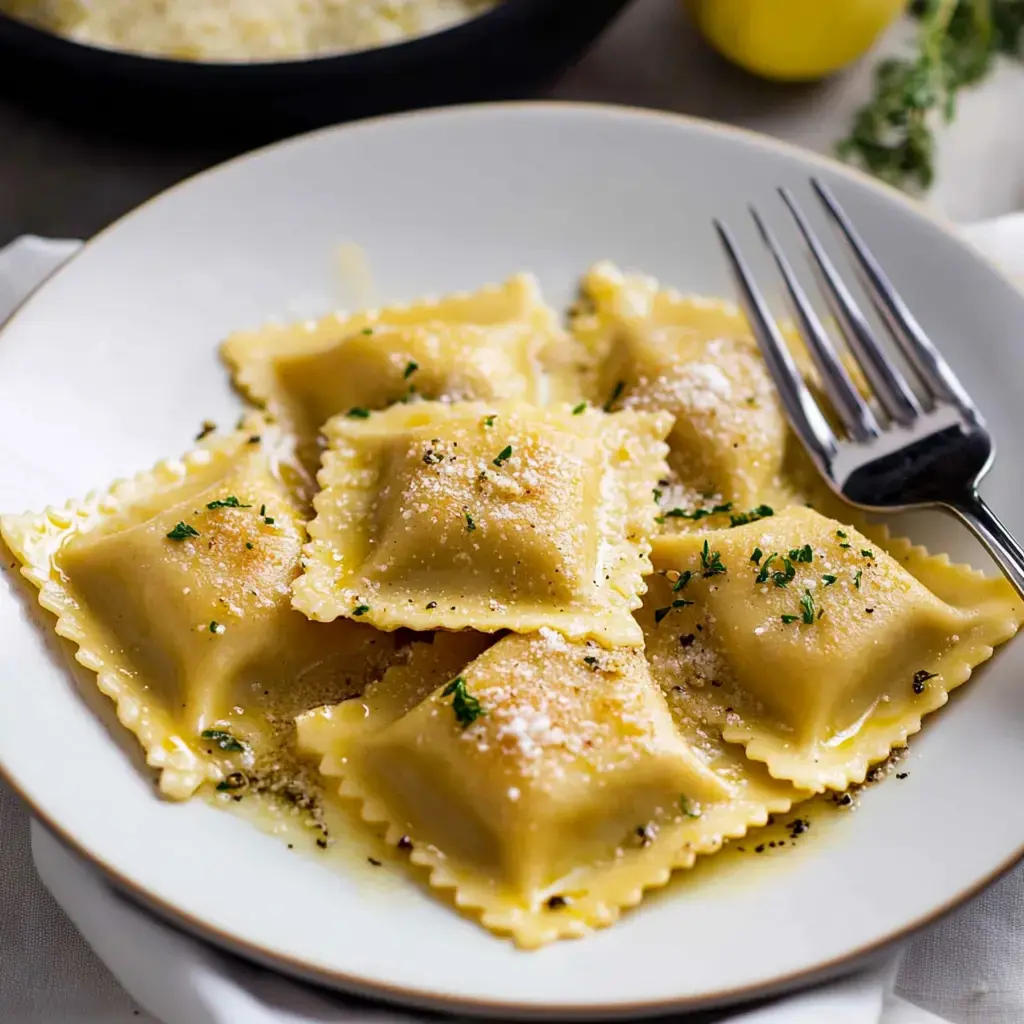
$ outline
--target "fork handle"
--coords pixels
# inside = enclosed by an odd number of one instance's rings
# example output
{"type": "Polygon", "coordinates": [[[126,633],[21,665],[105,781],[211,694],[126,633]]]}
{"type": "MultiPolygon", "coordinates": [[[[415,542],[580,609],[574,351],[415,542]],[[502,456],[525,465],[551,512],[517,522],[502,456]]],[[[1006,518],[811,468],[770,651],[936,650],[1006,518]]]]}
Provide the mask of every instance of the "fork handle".
{"type": "Polygon", "coordinates": [[[1024,550],[1004,526],[995,514],[976,491],[972,490],[963,500],[948,505],[949,509],[968,526],[986,548],[1020,596],[1024,599],[1024,550]]]}

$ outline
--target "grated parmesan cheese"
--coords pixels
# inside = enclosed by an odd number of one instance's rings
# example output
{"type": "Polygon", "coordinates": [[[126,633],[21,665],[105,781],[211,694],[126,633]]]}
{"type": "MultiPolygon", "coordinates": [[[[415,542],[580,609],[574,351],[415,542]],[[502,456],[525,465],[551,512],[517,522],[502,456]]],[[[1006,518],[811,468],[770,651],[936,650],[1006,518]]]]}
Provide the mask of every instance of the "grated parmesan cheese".
{"type": "Polygon", "coordinates": [[[495,5],[498,0],[0,0],[0,11],[81,43],[178,59],[210,61],[281,60],[385,46],[416,36],[445,29],[475,16],[495,5]]]}

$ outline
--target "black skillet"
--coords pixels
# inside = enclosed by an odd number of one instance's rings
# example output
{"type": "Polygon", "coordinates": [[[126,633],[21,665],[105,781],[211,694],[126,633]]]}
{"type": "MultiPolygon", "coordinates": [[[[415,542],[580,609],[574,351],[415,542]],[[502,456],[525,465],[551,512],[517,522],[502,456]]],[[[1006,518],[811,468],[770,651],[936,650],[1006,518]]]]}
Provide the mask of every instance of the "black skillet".
{"type": "Polygon", "coordinates": [[[274,136],[329,123],[395,111],[467,101],[522,97],[536,92],[570,66],[628,0],[504,0],[493,9],[453,28],[393,45],[334,56],[278,62],[226,63],[193,62],[143,56],[76,43],[0,14],[0,89],[22,101],[39,104],[74,118],[86,117],[109,128],[158,133],[274,136]]]}

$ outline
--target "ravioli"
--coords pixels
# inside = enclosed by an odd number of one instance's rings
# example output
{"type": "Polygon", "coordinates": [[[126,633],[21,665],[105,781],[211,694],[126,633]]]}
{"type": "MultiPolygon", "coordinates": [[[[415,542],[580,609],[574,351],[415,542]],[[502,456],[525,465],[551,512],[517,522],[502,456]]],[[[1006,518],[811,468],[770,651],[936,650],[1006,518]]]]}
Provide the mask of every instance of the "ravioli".
{"type": "Polygon", "coordinates": [[[630,612],[640,604],[653,520],[651,490],[665,471],[663,439],[672,423],[669,415],[624,412],[609,416],[593,409],[537,408],[519,402],[402,405],[364,418],[336,417],[324,427],[330,446],[324,455],[303,576],[294,585],[294,607],[314,619],[329,621],[340,616],[357,617],[380,628],[511,630],[525,633],[547,625],[577,639],[593,637],[607,644],[640,645],[643,637],[630,612]]]}
{"type": "MultiPolygon", "coordinates": [[[[182,799],[216,786],[216,803],[281,827],[315,827],[315,848],[327,846],[341,815],[395,847],[410,875],[493,932],[529,949],[608,926],[672,875],[817,793],[857,785],[1024,622],[1024,605],[1010,586],[914,546],[836,500],[793,438],[754,337],[732,304],[685,296],[602,263],[588,273],[564,331],[529,274],[475,292],[232,335],[220,349],[238,387],[257,407],[231,435],[205,435],[194,451],[62,508],[0,518],[0,531],[64,636],[140,742],[166,796],[182,799]]],[[[781,328],[810,387],[816,376],[797,333],[781,328]]]]}
{"type": "Polygon", "coordinates": [[[321,772],[341,779],[340,794],[359,801],[365,821],[387,825],[387,841],[409,850],[412,862],[429,870],[432,886],[453,890],[457,906],[479,915],[484,925],[528,948],[613,923],[622,908],[639,902],[646,887],[663,885],[673,868],[691,866],[697,854],[717,850],[725,837],[742,835],[751,826],[764,824],[770,811],[785,811],[800,793],[755,771],[751,780],[714,771],[676,725],[640,651],[569,642],[552,630],[507,637],[495,643],[476,634],[436,634],[432,645],[416,644],[407,664],[393,668],[359,698],[307,714],[298,720],[299,748],[322,758],[321,772]]]}
{"type": "Polygon", "coordinates": [[[1020,603],[1007,584],[899,544],[903,564],[857,531],[806,508],[794,507],[754,523],[706,534],[658,537],[652,554],[655,571],[639,621],[643,625],[652,672],[673,703],[704,722],[719,727],[726,741],[743,745],[748,756],[765,763],[772,774],[809,790],[840,789],[864,780],[867,769],[920,728],[922,716],[944,705],[950,690],[967,680],[973,667],[991,656],[993,647],[1013,637],[1021,618],[1020,603]]]}
{"type": "Polygon", "coordinates": [[[669,440],[671,476],[662,486],[662,509],[681,513],[664,519],[668,530],[688,528],[702,519],[688,513],[719,508],[741,515],[761,505],[780,506],[793,502],[799,489],[787,471],[789,462],[798,459],[774,385],[745,320],[733,306],[717,301],[686,297],[659,288],[654,279],[625,275],[609,264],[599,264],[586,275],[582,289],[588,303],[573,319],[573,332],[593,356],[587,389],[593,402],[612,409],[667,410],[676,418],[669,440]]]}
{"type": "Polygon", "coordinates": [[[300,325],[269,327],[257,332],[235,333],[223,343],[222,353],[240,389],[304,438],[313,435],[331,416],[348,411],[379,410],[397,402],[443,399],[453,401],[506,398],[542,403],[546,394],[540,356],[560,335],[553,312],[544,304],[534,278],[520,273],[502,285],[440,299],[348,315],[338,314],[300,325]]]}
{"type": "Polygon", "coordinates": [[[268,729],[268,714],[292,716],[305,708],[340,697],[384,671],[397,646],[397,637],[345,619],[329,625],[311,622],[290,608],[290,585],[299,572],[304,529],[294,497],[282,477],[274,449],[277,433],[259,423],[256,428],[209,440],[177,462],[165,462],[101,495],[36,515],[9,516],[0,521],[3,537],[24,567],[22,573],[40,589],[40,604],[57,615],[56,632],[77,644],[77,661],[97,673],[99,689],[116,702],[119,719],[139,738],[167,796],[186,798],[200,785],[251,764],[268,729]]]}

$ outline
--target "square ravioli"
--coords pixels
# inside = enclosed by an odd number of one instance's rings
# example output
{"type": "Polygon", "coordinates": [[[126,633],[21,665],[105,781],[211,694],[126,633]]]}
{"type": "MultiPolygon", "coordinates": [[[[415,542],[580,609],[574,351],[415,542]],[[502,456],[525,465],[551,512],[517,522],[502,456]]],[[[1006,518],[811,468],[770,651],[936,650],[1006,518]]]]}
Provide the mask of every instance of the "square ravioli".
{"type": "Polygon", "coordinates": [[[396,647],[396,637],[351,621],[315,624],[290,608],[290,585],[299,572],[305,524],[282,476],[274,448],[276,432],[264,425],[209,441],[177,462],[166,462],[102,495],[41,514],[5,517],[0,524],[5,539],[40,592],[40,603],[58,616],[56,632],[78,645],[77,660],[97,673],[100,689],[115,701],[121,722],[137,735],[166,795],[185,798],[204,781],[215,781],[256,761],[274,715],[291,717],[303,709],[345,695],[383,671],[396,647]]]}
{"type": "Polygon", "coordinates": [[[437,634],[432,644],[415,644],[408,663],[393,668],[358,699],[303,715],[298,722],[299,748],[321,757],[321,772],[341,779],[340,794],[359,801],[365,821],[387,825],[387,841],[409,850],[412,862],[430,870],[432,886],[454,889],[456,905],[479,914],[484,925],[528,947],[612,923],[622,908],[637,903],[646,887],[662,885],[674,868],[691,866],[697,854],[715,851],[726,837],[741,835],[804,795],[753,766],[753,781],[714,770],[676,725],[640,651],[569,642],[551,630],[507,637],[492,644],[478,634],[437,634]]]}
{"type": "Polygon", "coordinates": [[[669,529],[687,528],[712,509],[742,514],[761,505],[784,505],[792,502],[796,486],[787,473],[789,461],[797,458],[778,396],[757,346],[741,313],[723,302],[682,296],[659,288],[651,278],[624,275],[610,264],[599,264],[586,275],[582,288],[586,303],[573,318],[573,332],[592,355],[587,391],[594,402],[609,408],[669,411],[676,419],[669,439],[672,476],[661,488],[669,529]]]}
{"type": "Polygon", "coordinates": [[[546,408],[508,402],[398,406],[366,418],[335,417],[324,428],[330,447],[324,454],[304,573],[294,586],[294,606],[309,617],[325,621],[351,615],[381,628],[511,630],[522,633],[548,626],[576,639],[592,637],[609,645],[642,643],[642,634],[629,612],[639,606],[653,520],[651,490],[665,471],[663,439],[672,423],[668,414],[619,413],[611,416],[592,409],[546,408]]]}
{"type": "Polygon", "coordinates": [[[993,646],[1013,637],[1021,617],[1020,603],[1004,580],[993,580],[895,541],[903,563],[858,531],[801,506],[754,523],[701,535],[683,534],[657,539],[652,557],[656,569],[639,619],[644,628],[653,674],[674,702],[702,721],[719,726],[726,741],[744,745],[748,756],[764,762],[773,775],[810,790],[839,789],[864,780],[867,769],[920,728],[921,716],[945,704],[949,691],[969,678],[972,667],[991,656],[993,646]]]}
{"type": "Polygon", "coordinates": [[[502,285],[432,301],[348,315],[336,314],[319,321],[234,334],[226,340],[221,350],[239,388],[303,437],[310,437],[334,414],[382,409],[394,403],[417,399],[453,401],[506,398],[542,403],[545,389],[540,357],[559,335],[554,314],[543,302],[535,279],[521,273],[502,285]]]}

